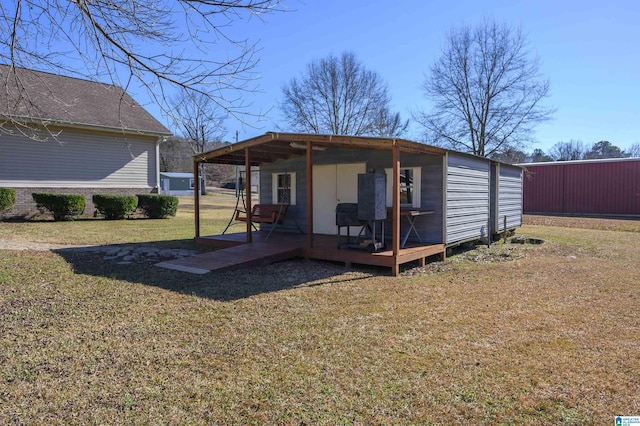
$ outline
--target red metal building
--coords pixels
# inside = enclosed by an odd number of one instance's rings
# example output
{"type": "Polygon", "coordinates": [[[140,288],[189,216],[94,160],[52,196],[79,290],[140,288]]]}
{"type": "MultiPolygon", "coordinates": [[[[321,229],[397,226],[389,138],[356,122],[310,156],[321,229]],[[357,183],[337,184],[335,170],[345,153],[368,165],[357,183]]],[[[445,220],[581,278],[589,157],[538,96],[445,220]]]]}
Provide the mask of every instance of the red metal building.
{"type": "Polygon", "coordinates": [[[520,164],[525,170],[523,181],[523,213],[532,213],[640,216],[640,158],[625,158],[621,159],[587,160],[520,164]]]}

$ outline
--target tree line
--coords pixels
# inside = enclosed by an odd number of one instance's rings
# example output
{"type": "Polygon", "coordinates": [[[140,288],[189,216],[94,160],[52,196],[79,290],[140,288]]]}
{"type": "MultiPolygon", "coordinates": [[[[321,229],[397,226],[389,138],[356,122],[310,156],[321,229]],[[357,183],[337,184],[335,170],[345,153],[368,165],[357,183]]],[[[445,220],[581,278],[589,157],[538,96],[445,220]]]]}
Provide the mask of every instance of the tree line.
{"type": "Polygon", "coordinates": [[[549,149],[548,153],[539,148],[534,149],[529,154],[521,150],[513,149],[508,150],[495,157],[499,160],[510,163],[546,162],[561,161],[584,160],[638,157],[640,157],[640,143],[636,143],[632,145],[627,149],[623,149],[605,140],[594,143],[590,146],[581,141],[573,139],[565,142],[558,142],[549,149]]]}

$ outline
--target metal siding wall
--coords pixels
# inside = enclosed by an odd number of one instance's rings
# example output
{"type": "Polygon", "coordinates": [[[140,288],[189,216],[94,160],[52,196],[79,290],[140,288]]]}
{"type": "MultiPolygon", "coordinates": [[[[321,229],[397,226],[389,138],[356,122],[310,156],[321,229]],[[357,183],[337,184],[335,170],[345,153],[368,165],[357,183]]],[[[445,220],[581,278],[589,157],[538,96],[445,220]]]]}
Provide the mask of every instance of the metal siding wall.
{"type": "Polygon", "coordinates": [[[525,206],[524,213],[546,213],[604,215],[640,215],[640,160],[615,161],[584,163],[560,163],[556,165],[530,166],[531,179],[525,179],[525,190],[524,194],[525,206]]]}
{"type": "Polygon", "coordinates": [[[126,138],[100,133],[86,133],[64,129],[57,141],[51,140],[44,142],[34,141],[19,135],[2,135],[0,142],[0,184],[5,186],[22,187],[38,186],[43,187],[119,187],[123,188],[134,187],[155,187],[155,138],[126,138]]]}
{"type": "Polygon", "coordinates": [[[640,177],[638,170],[640,162],[604,162],[596,163],[572,164],[565,166],[565,208],[564,213],[572,213],[606,215],[627,215],[640,214],[640,206],[639,197],[634,184],[640,177]]]}
{"type": "Polygon", "coordinates": [[[558,165],[546,165],[542,166],[526,167],[523,177],[523,207],[524,213],[562,213],[563,209],[564,190],[563,192],[564,172],[563,166],[558,165]]]}
{"type": "Polygon", "coordinates": [[[447,207],[446,228],[446,243],[449,244],[486,237],[489,218],[490,200],[490,190],[489,186],[490,164],[488,160],[472,158],[451,153],[448,157],[447,174],[447,186],[446,203],[447,207]]]}
{"type": "Polygon", "coordinates": [[[522,170],[517,167],[513,167],[501,164],[498,182],[498,214],[496,218],[497,222],[497,229],[504,232],[504,216],[507,215],[507,229],[511,229],[522,225],[522,170]]]}

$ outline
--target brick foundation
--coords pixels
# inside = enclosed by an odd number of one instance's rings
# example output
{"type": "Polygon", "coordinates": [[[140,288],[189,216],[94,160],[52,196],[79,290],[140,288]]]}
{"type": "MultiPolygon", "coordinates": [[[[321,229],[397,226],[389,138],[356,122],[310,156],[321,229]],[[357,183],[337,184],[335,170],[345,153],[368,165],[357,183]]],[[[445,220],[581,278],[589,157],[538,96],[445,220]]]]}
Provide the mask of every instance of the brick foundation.
{"type": "Polygon", "coordinates": [[[82,216],[93,216],[95,208],[92,202],[92,198],[93,194],[110,194],[131,195],[151,193],[151,189],[147,187],[141,188],[82,188],[48,187],[44,188],[38,187],[29,187],[27,188],[16,188],[16,202],[12,209],[0,214],[0,219],[18,219],[23,218],[28,219],[40,215],[32,196],[34,192],[56,193],[69,194],[80,194],[85,195],[86,201],[86,205],[85,210],[82,216]]]}

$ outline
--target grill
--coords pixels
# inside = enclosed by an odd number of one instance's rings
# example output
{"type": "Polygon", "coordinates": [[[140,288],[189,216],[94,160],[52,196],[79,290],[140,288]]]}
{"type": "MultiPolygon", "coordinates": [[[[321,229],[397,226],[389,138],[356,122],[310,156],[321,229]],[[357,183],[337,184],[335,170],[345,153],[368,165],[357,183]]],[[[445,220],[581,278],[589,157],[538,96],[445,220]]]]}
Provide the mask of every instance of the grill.
{"type": "Polygon", "coordinates": [[[336,207],[336,224],[339,228],[346,226],[360,226],[361,224],[358,218],[358,203],[339,203],[336,207]]]}
{"type": "Polygon", "coordinates": [[[339,203],[336,207],[336,224],[338,228],[338,248],[346,247],[348,248],[365,249],[371,252],[375,252],[384,249],[384,221],[367,220],[359,217],[358,203],[339,203]],[[352,241],[350,234],[350,226],[355,226],[362,227],[357,237],[352,241]],[[376,223],[380,223],[382,237],[380,242],[376,240],[376,223]],[[346,242],[341,242],[341,228],[347,227],[347,235],[346,242]],[[362,238],[368,234],[370,235],[369,241],[362,238]]]}

